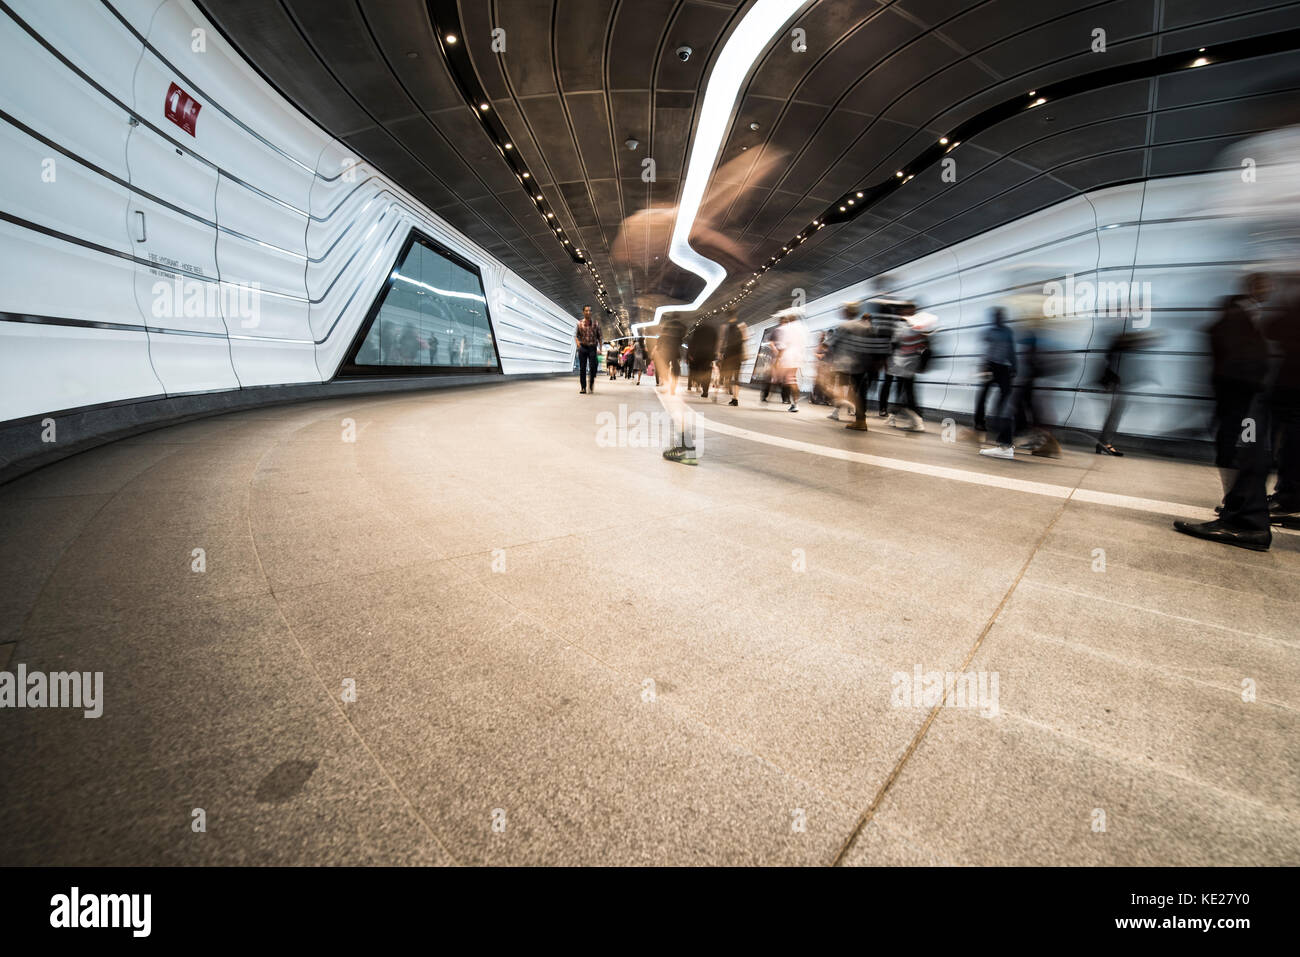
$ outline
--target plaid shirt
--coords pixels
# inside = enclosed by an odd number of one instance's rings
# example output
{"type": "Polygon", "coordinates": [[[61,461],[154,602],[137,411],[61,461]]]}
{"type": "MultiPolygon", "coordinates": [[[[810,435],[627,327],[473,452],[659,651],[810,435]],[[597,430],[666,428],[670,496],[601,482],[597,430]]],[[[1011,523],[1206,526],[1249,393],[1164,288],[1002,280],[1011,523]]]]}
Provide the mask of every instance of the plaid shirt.
{"type": "Polygon", "coordinates": [[[578,323],[575,336],[581,346],[598,346],[601,340],[601,329],[596,319],[588,320],[584,318],[578,323]]]}

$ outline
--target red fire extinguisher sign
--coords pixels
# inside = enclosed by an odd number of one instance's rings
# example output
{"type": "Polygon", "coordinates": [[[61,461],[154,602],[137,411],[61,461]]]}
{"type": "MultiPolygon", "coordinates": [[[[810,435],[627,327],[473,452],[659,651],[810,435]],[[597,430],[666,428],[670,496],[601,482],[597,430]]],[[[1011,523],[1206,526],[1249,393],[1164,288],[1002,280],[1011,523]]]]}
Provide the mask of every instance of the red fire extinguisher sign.
{"type": "Polygon", "coordinates": [[[169,86],[165,101],[165,117],[180,127],[191,136],[195,136],[196,120],[202,105],[174,82],[169,86]]]}

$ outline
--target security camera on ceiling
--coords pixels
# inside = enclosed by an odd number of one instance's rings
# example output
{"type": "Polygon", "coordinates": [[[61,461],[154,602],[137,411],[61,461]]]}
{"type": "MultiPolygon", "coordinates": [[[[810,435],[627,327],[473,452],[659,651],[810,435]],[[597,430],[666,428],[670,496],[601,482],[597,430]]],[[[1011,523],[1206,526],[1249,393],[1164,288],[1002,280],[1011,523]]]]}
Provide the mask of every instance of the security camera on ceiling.
{"type": "Polygon", "coordinates": [[[676,54],[679,59],[684,62],[689,60],[694,50],[688,45],[681,45],[676,50],[676,54]]]}

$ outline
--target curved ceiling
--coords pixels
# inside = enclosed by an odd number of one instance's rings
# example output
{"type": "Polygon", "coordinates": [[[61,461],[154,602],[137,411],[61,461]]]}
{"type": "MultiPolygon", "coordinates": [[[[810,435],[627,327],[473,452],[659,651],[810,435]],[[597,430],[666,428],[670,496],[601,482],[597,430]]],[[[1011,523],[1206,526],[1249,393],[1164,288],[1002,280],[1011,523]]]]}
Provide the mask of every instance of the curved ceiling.
{"type": "MultiPolygon", "coordinates": [[[[1100,185],[1209,169],[1229,144],[1257,132],[1300,121],[1300,53],[1291,50],[1214,63],[1214,47],[1300,28],[1300,2],[1178,0],[815,0],[796,21],[806,48],[785,33],[766,50],[745,86],[692,242],[729,265],[732,274],[704,306],[709,310],[750,288],[744,311],[760,314],[788,305],[790,287],[830,291],[1100,185]],[[809,226],[846,195],[889,179],[961,125],[1032,90],[1204,46],[1209,66],[1116,82],[1013,114],[955,147],[958,181],[941,183],[937,168],[899,186],[850,221],[810,231],[809,226]],[[774,255],[781,260],[751,288],[744,285],[774,255]],[[1094,52],[1098,30],[1104,31],[1105,52],[1094,52]]],[[[648,320],[656,305],[693,298],[702,281],[668,262],[667,247],[691,135],[711,59],[748,4],[731,0],[202,0],[205,13],[292,102],[550,297],[571,311],[597,299],[599,276],[609,305],[629,323],[648,320]],[[454,75],[434,23],[456,18],[472,76],[454,75]],[[495,120],[517,151],[514,164],[465,95],[466,83],[485,93],[495,120]],[[580,243],[591,270],[576,261],[557,236],[580,243]],[[655,160],[655,181],[641,179],[645,158],[655,160]],[[684,63],[674,51],[685,43],[695,51],[684,63]],[[541,193],[524,187],[519,162],[541,193]]]]}

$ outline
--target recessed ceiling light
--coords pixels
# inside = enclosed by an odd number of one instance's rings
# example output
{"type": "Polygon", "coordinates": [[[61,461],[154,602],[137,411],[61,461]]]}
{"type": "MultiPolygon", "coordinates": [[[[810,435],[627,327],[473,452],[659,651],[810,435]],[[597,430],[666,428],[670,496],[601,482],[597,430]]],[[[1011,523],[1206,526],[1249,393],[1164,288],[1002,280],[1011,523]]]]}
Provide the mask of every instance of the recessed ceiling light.
{"type": "Polygon", "coordinates": [[[1206,65],[1210,62],[1207,58],[1203,57],[1198,57],[1192,64],[1193,67],[1198,67],[1206,65]]]}
{"type": "Polygon", "coordinates": [[[507,143],[503,145],[506,150],[511,150],[513,147],[512,143],[507,142],[507,143]]]}
{"type": "Polygon", "coordinates": [[[1030,104],[1030,108],[1036,107],[1045,103],[1046,99],[1042,97],[1039,97],[1030,104]]]}
{"type": "Polygon", "coordinates": [[[549,218],[553,218],[554,215],[553,212],[547,212],[546,215],[549,218]]]}
{"type": "Polygon", "coordinates": [[[902,178],[904,174],[901,170],[896,172],[896,177],[901,178],[902,178]]]}
{"type": "Polygon", "coordinates": [[[522,178],[526,179],[530,178],[530,173],[526,171],[522,174],[522,178]]]}
{"type": "Polygon", "coordinates": [[[840,206],[839,208],[841,212],[842,212],[846,211],[847,207],[845,206],[840,206]]]}
{"type": "Polygon", "coordinates": [[[855,199],[850,199],[847,201],[848,205],[853,205],[855,201],[853,200],[855,199]]]}
{"type": "Polygon", "coordinates": [[[479,108],[482,111],[487,111],[489,108],[489,104],[485,102],[484,103],[480,103],[479,108]]]}
{"type": "Polygon", "coordinates": [[[938,141],[940,145],[947,145],[949,141],[947,137],[941,137],[938,141]]]}
{"type": "Polygon", "coordinates": [[[540,194],[535,196],[536,201],[541,202],[543,198],[540,194]]]}
{"type": "Polygon", "coordinates": [[[863,192],[859,191],[855,193],[858,198],[863,198],[863,192]]]}
{"type": "Polygon", "coordinates": [[[446,43],[450,45],[454,45],[457,41],[458,37],[454,34],[446,34],[445,39],[446,43]]]}

